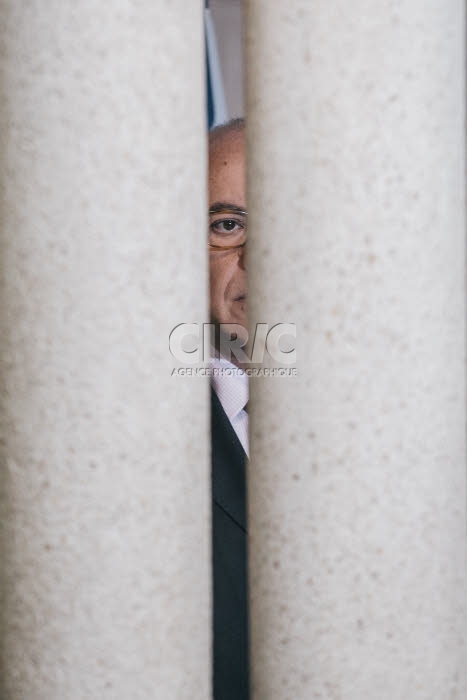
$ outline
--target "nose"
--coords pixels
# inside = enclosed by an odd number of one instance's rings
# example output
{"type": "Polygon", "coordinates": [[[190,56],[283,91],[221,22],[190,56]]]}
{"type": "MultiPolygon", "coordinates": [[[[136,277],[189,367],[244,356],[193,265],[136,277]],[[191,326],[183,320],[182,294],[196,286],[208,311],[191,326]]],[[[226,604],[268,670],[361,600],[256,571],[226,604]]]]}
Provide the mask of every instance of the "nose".
{"type": "Polygon", "coordinates": [[[247,270],[246,255],[246,244],[244,244],[244,245],[238,248],[239,264],[239,265],[243,270],[247,270]]]}

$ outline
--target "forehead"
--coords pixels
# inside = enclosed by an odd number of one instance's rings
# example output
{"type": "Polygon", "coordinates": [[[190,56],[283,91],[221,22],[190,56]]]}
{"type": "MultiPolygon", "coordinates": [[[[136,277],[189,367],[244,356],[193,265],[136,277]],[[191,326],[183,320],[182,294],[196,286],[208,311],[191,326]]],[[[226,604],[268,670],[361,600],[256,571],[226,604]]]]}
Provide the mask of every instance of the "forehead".
{"type": "Polygon", "coordinates": [[[245,141],[243,132],[232,132],[213,139],[209,149],[209,195],[210,205],[214,202],[231,202],[245,208],[245,141]]]}

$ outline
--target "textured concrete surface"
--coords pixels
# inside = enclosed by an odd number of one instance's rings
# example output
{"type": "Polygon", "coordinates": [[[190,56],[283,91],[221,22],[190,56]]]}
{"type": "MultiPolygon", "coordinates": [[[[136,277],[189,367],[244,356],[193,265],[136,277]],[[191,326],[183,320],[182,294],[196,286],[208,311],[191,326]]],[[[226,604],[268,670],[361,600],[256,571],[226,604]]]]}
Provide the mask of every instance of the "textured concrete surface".
{"type": "Polygon", "coordinates": [[[464,244],[464,3],[459,0],[315,0],[290,0],[286,3],[246,0],[247,43],[247,111],[249,122],[249,264],[251,321],[297,323],[297,379],[259,378],[251,380],[251,460],[249,478],[254,700],[457,700],[467,696],[465,628],[465,482],[464,339],[465,335],[464,244]]]}
{"type": "Polygon", "coordinates": [[[48,0],[44,3],[8,0],[1,3],[0,155],[2,166],[2,196],[0,206],[1,468],[0,537],[1,645],[0,697],[5,700],[206,699],[210,691],[209,459],[208,455],[207,386],[203,379],[178,381],[170,376],[169,332],[177,323],[206,321],[204,56],[202,4],[182,0],[98,3],[88,0],[48,0]]]}

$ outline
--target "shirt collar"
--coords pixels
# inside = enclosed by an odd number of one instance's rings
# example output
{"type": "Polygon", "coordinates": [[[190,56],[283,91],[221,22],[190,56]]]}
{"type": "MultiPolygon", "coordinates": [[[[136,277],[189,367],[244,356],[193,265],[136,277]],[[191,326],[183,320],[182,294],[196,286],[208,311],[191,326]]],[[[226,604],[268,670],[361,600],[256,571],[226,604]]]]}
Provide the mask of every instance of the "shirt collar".
{"type": "Polygon", "coordinates": [[[211,369],[218,370],[212,374],[212,384],[215,391],[230,422],[244,409],[249,397],[248,376],[245,371],[239,368],[231,362],[222,357],[218,358],[212,357],[210,361],[211,369]]]}

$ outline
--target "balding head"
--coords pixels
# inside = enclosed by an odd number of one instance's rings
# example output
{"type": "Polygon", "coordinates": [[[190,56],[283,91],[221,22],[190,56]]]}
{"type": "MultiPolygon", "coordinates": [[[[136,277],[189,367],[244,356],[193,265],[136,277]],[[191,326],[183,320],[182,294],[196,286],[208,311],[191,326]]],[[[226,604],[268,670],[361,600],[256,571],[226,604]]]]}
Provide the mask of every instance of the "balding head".
{"type": "MultiPolygon", "coordinates": [[[[245,170],[245,144],[244,121],[239,118],[212,130],[209,135],[209,210],[215,209],[218,213],[209,215],[210,236],[214,232],[231,231],[246,226],[246,217],[234,213],[238,211],[246,211],[245,170]]],[[[247,280],[245,247],[229,250],[210,250],[210,296],[212,321],[216,323],[235,323],[247,328],[247,280]]]]}
{"type": "Polygon", "coordinates": [[[232,134],[244,134],[245,124],[245,120],[242,118],[235,118],[223,124],[217,126],[210,130],[209,135],[209,144],[210,148],[214,145],[216,141],[232,134]]]}

